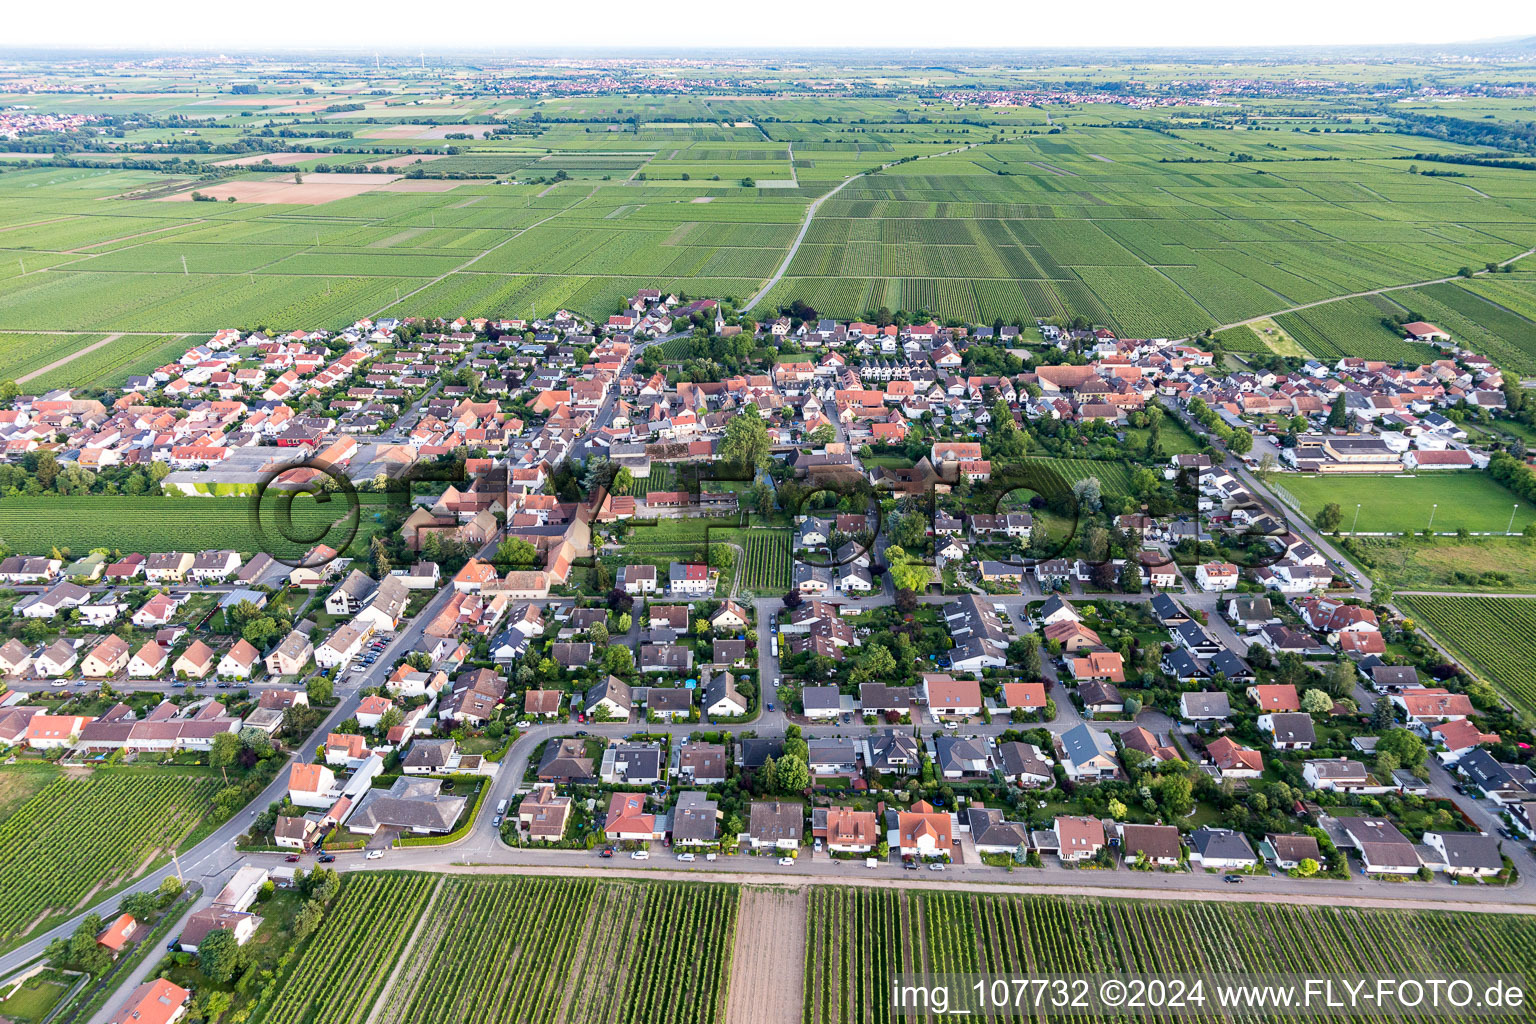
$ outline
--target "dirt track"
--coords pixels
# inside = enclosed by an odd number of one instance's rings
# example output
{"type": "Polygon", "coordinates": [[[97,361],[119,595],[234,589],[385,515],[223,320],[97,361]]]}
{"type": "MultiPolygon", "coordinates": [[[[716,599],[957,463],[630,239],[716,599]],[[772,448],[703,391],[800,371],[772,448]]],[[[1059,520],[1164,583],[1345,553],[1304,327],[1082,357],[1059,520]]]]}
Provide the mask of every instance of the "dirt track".
{"type": "Polygon", "coordinates": [[[807,889],[767,889],[748,886],[743,888],[736,931],[726,1015],[726,1024],[793,1024],[800,1021],[803,1001],[807,906],[807,889]]]}

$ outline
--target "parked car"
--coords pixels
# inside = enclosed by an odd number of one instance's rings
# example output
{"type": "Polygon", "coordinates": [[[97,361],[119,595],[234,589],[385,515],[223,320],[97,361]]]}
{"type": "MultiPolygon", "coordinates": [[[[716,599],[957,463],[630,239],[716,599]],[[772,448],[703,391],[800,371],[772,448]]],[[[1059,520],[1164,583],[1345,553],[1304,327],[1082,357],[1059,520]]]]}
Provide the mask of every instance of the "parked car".
{"type": "Polygon", "coordinates": [[[299,862],[300,858],[300,854],[289,854],[285,857],[285,861],[289,863],[299,862]]]}
{"type": "Polygon", "coordinates": [[[318,861],[321,863],[333,863],[336,859],[336,855],[328,853],[324,853],[319,856],[318,861]]]}
{"type": "Polygon", "coordinates": [[[526,729],[530,727],[531,723],[526,720],[515,722],[515,727],[519,729],[526,729]]]}
{"type": "Polygon", "coordinates": [[[712,862],[717,859],[717,854],[713,852],[709,852],[711,853],[706,853],[705,857],[706,861],[712,862]]]}
{"type": "Polygon", "coordinates": [[[794,857],[784,856],[778,859],[778,864],[781,866],[792,866],[796,863],[794,857]]]}
{"type": "Polygon", "coordinates": [[[676,858],[679,862],[690,863],[694,862],[696,859],[695,855],[691,853],[679,853],[676,858]]]}
{"type": "Polygon", "coordinates": [[[602,858],[612,858],[614,855],[614,850],[612,846],[602,848],[599,852],[599,856],[602,858]]]}
{"type": "Polygon", "coordinates": [[[501,826],[503,819],[502,815],[498,815],[493,818],[493,827],[498,828],[501,826]]]}
{"type": "Polygon", "coordinates": [[[649,859],[649,852],[646,850],[637,850],[630,854],[632,860],[643,861],[649,859]]]}
{"type": "Polygon", "coordinates": [[[1223,882],[1230,884],[1240,884],[1242,881],[1242,877],[1235,874],[1226,874],[1223,878],[1223,882]]]}
{"type": "Polygon", "coordinates": [[[384,855],[385,851],[381,848],[368,850],[365,856],[368,859],[381,859],[384,855]]]}
{"type": "Polygon", "coordinates": [[[928,869],[932,872],[943,872],[945,869],[945,864],[936,862],[929,865],[928,869]]]}

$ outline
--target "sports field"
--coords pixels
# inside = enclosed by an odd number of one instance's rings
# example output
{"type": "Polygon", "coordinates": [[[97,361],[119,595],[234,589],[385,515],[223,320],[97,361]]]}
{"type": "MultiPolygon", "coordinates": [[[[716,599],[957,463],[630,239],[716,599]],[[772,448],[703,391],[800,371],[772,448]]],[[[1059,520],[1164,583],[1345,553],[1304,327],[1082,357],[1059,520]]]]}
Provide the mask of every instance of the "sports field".
{"type": "Polygon", "coordinates": [[[1536,510],[1526,503],[1516,510],[1517,497],[1483,473],[1471,470],[1410,476],[1276,476],[1273,480],[1296,498],[1307,521],[1315,524],[1318,513],[1330,502],[1339,504],[1343,513],[1342,532],[1381,533],[1412,533],[1429,528],[1432,514],[1434,532],[1454,532],[1464,529],[1474,533],[1506,531],[1514,514],[1512,531],[1519,532],[1536,519],[1536,510]],[[1360,505],[1358,527],[1355,523],[1356,503],[1360,505]]]}

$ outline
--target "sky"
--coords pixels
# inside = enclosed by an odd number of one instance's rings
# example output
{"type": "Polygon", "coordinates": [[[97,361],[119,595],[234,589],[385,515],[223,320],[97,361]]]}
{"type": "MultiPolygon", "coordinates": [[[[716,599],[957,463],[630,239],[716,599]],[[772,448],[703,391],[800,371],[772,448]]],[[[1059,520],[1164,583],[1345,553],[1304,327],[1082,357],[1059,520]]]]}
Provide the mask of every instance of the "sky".
{"type": "Polygon", "coordinates": [[[1536,4],[1526,0],[1490,0],[1467,7],[1438,0],[1289,0],[1280,4],[1222,0],[1046,2],[1039,0],[966,0],[952,4],[898,0],[875,3],[828,0],[653,0],[649,3],[591,0],[559,3],[494,0],[349,0],[261,0],[257,3],[210,5],[200,0],[157,0],[131,4],[116,0],[75,0],[60,9],[44,3],[16,3],[6,13],[3,45],[58,48],[210,49],[227,51],[324,49],[495,50],[661,47],[681,49],[819,47],[942,48],[1294,46],[1309,44],[1439,44],[1536,34],[1536,4]]]}

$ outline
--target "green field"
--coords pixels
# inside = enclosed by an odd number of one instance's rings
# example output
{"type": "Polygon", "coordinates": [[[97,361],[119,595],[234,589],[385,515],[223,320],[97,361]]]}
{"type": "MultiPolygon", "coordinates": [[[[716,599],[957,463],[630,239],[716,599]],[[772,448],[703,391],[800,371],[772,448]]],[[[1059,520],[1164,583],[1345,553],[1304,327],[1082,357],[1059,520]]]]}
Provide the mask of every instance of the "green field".
{"type": "Polygon", "coordinates": [[[1536,593],[1536,544],[1524,538],[1473,538],[1463,541],[1452,538],[1400,537],[1353,537],[1354,548],[1348,552],[1350,558],[1368,571],[1373,579],[1395,590],[1501,591],[1536,593]]]}
{"type": "MultiPolygon", "coordinates": [[[[78,331],[48,345],[57,349],[117,330],[173,335],[227,327],[333,327],[366,315],[507,315],[565,307],[600,316],[640,286],[746,300],[783,264],[811,203],[831,191],[761,312],[801,299],[826,316],[854,317],[880,306],[976,322],[1080,315],[1134,337],[1174,337],[1274,314],[1307,351],[1409,360],[1420,353],[1379,321],[1407,310],[1435,317],[1516,372],[1536,374],[1536,295],[1519,273],[1285,310],[1384,287],[1421,284],[1508,259],[1536,244],[1536,198],[1519,170],[1462,165],[1453,178],[1414,172],[1414,155],[1473,153],[1475,149],[1360,121],[1355,101],[1320,95],[1321,121],[1271,109],[1272,126],[1248,120],[1258,107],[1138,110],[1120,104],[1057,104],[1048,125],[1040,108],[955,105],[934,94],[942,78],[968,89],[999,80],[1039,83],[1039,69],[922,69],[900,84],[866,79],[874,95],[805,95],[794,70],[778,69],[789,91],[710,89],[712,95],[542,98],[475,95],[419,107],[410,90],[325,121],[336,137],[303,139],[312,94],[264,95],[248,109],[210,104],[176,74],[129,88],[144,109],[197,118],[206,143],[303,146],[291,162],[306,169],[298,191],[329,183],[319,165],[347,171],[377,160],[431,176],[482,175],[433,183],[438,191],[396,189],[385,176],[329,201],[205,203],[157,201],[196,185],[197,162],[218,163],[231,155],[190,153],[180,176],[102,167],[11,166],[0,178],[0,332],[78,331]]],[[[31,93],[16,102],[39,109],[136,113],[93,87],[92,95],[31,93]]],[[[138,350],[81,364],[92,382],[135,371],[152,353],[138,350]]],[[[166,123],[125,131],[125,140],[173,152],[181,141],[166,123]]],[[[1336,70],[1370,93],[1397,72],[1336,70]]],[[[248,166],[219,184],[258,188],[276,176],[248,166]]],[[[1257,334],[1225,334],[1234,351],[1256,351],[1257,334]]]]}
{"type": "Polygon", "coordinates": [[[218,778],[146,769],[109,769],[86,773],[58,774],[51,769],[19,768],[0,770],[0,778],[22,772],[51,774],[53,779],[0,823],[0,945],[11,945],[49,914],[78,909],[89,895],[137,875],[157,855],[180,843],[203,820],[220,785],[218,778]]]}
{"type": "Polygon", "coordinates": [[[41,1024],[70,991],[74,978],[68,975],[46,972],[27,979],[10,995],[0,1001],[0,1017],[18,1024],[41,1024]]]}
{"type": "Polygon", "coordinates": [[[253,1018],[261,1024],[487,1024],[566,1021],[634,1021],[714,1022],[724,1020],[726,985],[735,936],[738,888],[730,885],[600,881],[589,879],[401,874],[351,876],[329,915],[253,1018]]]}
{"type": "Polygon", "coordinates": [[[1514,512],[1513,531],[1518,533],[1536,519],[1536,511],[1525,503],[1516,511],[1517,498],[1482,472],[1459,471],[1408,476],[1306,476],[1289,474],[1276,477],[1275,482],[1295,497],[1306,520],[1314,523],[1319,512],[1330,502],[1339,504],[1344,513],[1342,532],[1356,529],[1362,533],[1412,533],[1428,529],[1432,512],[1435,533],[1465,530],[1475,533],[1504,532],[1514,512]],[[1361,505],[1358,526],[1354,525],[1356,502],[1361,505]]]}
{"type": "Polygon", "coordinates": [[[1536,661],[1536,599],[1521,598],[1432,596],[1415,594],[1398,598],[1406,612],[1414,618],[1451,652],[1490,680],[1514,705],[1531,714],[1536,714],[1536,677],[1530,668],[1536,661]]]}
{"type": "MultiPolygon", "coordinates": [[[[231,549],[248,556],[256,552],[263,542],[252,526],[250,500],[242,497],[215,497],[201,498],[87,495],[53,496],[0,498],[0,543],[19,553],[47,553],[56,546],[66,547],[77,556],[99,547],[126,552],[231,549]]],[[[305,496],[294,498],[291,509],[293,541],[285,541],[278,529],[277,492],[269,492],[263,503],[261,523],[271,555],[296,557],[324,539],[331,524],[338,524],[332,542],[344,537],[351,521],[358,524],[350,551],[365,551],[369,537],[381,527],[377,519],[384,496],[359,494],[362,503],[357,514],[349,512],[345,501],[338,499],[322,503],[305,496]]]]}
{"type": "Polygon", "coordinates": [[[745,551],[745,563],[740,570],[742,585],[748,590],[765,593],[784,593],[791,585],[791,531],[774,529],[752,529],[737,533],[730,538],[732,542],[741,544],[745,551]]]}
{"type": "MultiPolygon", "coordinates": [[[[898,974],[1085,975],[1254,974],[1415,974],[1427,965],[1444,972],[1506,972],[1533,978],[1529,948],[1536,942],[1536,919],[1523,915],[1493,915],[1289,905],[1281,901],[1230,903],[1202,901],[1156,902],[811,886],[806,956],[803,1024],[950,1019],[940,1015],[908,1015],[892,1006],[891,979],[898,974]]],[[[1081,1012],[988,1015],[987,1019],[1044,1021],[1096,1019],[1081,1012]]],[[[1180,1015],[1186,1019],[1216,1021],[1231,1019],[1228,1011],[1202,1005],[1180,1015]]]]}

